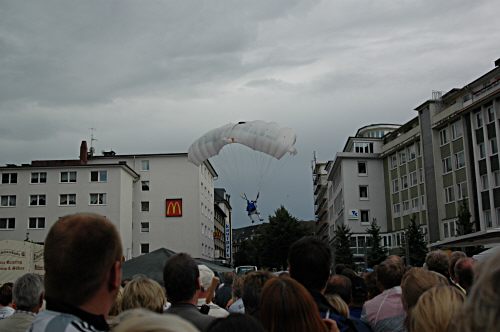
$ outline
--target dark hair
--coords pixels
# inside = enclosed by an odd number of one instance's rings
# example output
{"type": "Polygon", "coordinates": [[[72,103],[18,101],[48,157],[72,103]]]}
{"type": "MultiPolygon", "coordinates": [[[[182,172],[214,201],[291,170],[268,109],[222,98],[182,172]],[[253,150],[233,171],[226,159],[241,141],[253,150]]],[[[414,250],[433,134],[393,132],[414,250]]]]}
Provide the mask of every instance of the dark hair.
{"type": "Polygon", "coordinates": [[[82,213],[62,217],[52,226],[45,240],[44,252],[45,276],[45,287],[47,297],[78,306],[90,299],[105,281],[106,276],[116,262],[122,260],[122,247],[120,237],[114,225],[106,218],[96,214],[82,213]]]}
{"type": "Polygon", "coordinates": [[[0,287],[0,305],[5,306],[10,305],[8,304],[12,303],[12,295],[13,283],[9,282],[5,283],[0,287]]]}
{"type": "Polygon", "coordinates": [[[332,259],[332,255],[329,247],[326,243],[315,237],[310,236],[306,236],[293,243],[290,249],[288,257],[290,276],[298,281],[308,289],[319,291],[324,288],[328,280],[330,273],[330,268],[332,259]]]}
{"type": "Polygon", "coordinates": [[[284,331],[291,332],[302,332],[306,331],[323,332],[327,331],[326,325],[322,320],[320,316],[319,311],[310,293],[298,282],[288,277],[274,278],[268,281],[264,287],[262,292],[261,303],[261,321],[267,332],[280,332],[284,331]]]}
{"type": "Polygon", "coordinates": [[[462,251],[453,251],[449,257],[449,275],[451,279],[454,279],[455,277],[455,273],[454,269],[455,265],[459,259],[467,257],[467,255],[462,251]]]}
{"type": "Polygon", "coordinates": [[[386,290],[401,284],[401,280],[405,272],[402,265],[392,260],[386,260],[379,264],[376,269],[376,277],[379,284],[386,290]]]}
{"type": "Polygon", "coordinates": [[[168,259],[164,267],[163,278],[168,300],[173,303],[181,302],[190,300],[194,295],[199,287],[199,270],[197,265],[191,256],[185,253],[180,253],[172,256],[168,259]]]}
{"type": "Polygon", "coordinates": [[[379,288],[378,289],[376,273],[377,272],[373,271],[364,275],[364,278],[367,289],[367,300],[371,299],[380,294],[381,292],[379,288]]]}
{"type": "Polygon", "coordinates": [[[259,311],[261,298],[261,293],[264,286],[267,281],[273,278],[277,278],[274,275],[267,271],[256,271],[248,273],[243,280],[242,296],[241,296],[245,308],[245,312],[254,316],[257,316],[259,311]]]}
{"type": "Polygon", "coordinates": [[[237,313],[233,313],[228,316],[224,318],[219,318],[215,320],[207,327],[206,332],[265,332],[265,331],[261,323],[255,318],[251,316],[246,314],[237,313]]]}
{"type": "Polygon", "coordinates": [[[352,285],[351,281],[348,277],[341,275],[333,275],[328,281],[326,289],[325,294],[336,294],[340,296],[348,305],[351,303],[352,297],[352,285]]]}
{"type": "Polygon", "coordinates": [[[454,267],[454,273],[458,281],[459,285],[468,291],[472,285],[474,280],[474,271],[473,267],[474,261],[472,258],[466,257],[464,258],[460,258],[456,263],[454,267]]]}
{"type": "Polygon", "coordinates": [[[350,279],[352,286],[352,299],[350,305],[352,306],[359,307],[363,305],[367,298],[368,293],[367,289],[366,284],[363,278],[357,275],[355,271],[349,268],[345,267],[342,271],[342,275],[347,277],[350,279]]]}
{"type": "Polygon", "coordinates": [[[449,278],[449,260],[448,255],[444,252],[440,250],[436,250],[429,252],[426,256],[425,262],[428,270],[437,272],[441,274],[447,278],[449,278]]]}
{"type": "Polygon", "coordinates": [[[224,272],[223,275],[223,280],[222,280],[225,285],[231,286],[233,284],[234,278],[234,273],[232,272],[224,272]]]}

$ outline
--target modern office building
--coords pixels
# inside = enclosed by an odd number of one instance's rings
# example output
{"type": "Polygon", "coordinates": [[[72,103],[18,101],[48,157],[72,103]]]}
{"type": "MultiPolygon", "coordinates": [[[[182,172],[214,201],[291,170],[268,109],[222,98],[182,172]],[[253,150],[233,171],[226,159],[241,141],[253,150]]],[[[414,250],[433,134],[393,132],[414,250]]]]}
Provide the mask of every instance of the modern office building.
{"type": "Polygon", "coordinates": [[[16,165],[10,164],[0,168],[0,239],[23,240],[27,238],[35,242],[43,242],[50,227],[59,217],[78,212],[91,212],[104,215],[114,222],[122,238],[126,258],[131,258],[164,247],[177,252],[186,252],[196,257],[214,260],[215,255],[214,232],[214,183],[217,173],[208,161],[198,167],[188,161],[187,153],[119,155],[112,151],[104,152],[102,156],[95,156],[92,152],[88,152],[86,143],[82,142],[79,160],[51,160],[33,161],[29,164],[16,165]]]}

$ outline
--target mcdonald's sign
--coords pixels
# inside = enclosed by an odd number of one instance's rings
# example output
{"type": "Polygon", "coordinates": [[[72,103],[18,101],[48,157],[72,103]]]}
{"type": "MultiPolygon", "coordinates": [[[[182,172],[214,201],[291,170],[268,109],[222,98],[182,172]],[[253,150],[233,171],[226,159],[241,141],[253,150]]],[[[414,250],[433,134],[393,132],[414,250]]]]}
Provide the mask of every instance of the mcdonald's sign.
{"type": "Polygon", "coordinates": [[[182,217],[182,199],[166,199],[166,217],[182,217]]]}

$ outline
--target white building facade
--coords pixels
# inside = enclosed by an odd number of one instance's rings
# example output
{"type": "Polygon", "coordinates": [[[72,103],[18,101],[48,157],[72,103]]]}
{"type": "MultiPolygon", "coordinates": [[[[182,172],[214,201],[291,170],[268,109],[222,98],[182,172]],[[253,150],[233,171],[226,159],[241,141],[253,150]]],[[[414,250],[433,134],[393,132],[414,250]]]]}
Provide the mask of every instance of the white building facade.
{"type": "Polygon", "coordinates": [[[60,217],[77,212],[91,212],[106,216],[115,224],[122,238],[124,254],[127,259],[164,247],[177,252],[186,252],[197,258],[214,259],[214,180],[217,174],[208,161],[198,167],[188,161],[186,153],[166,154],[117,155],[113,152],[106,153],[102,156],[91,156],[86,151],[86,142],[82,147],[79,160],[45,161],[34,161],[30,164],[16,165],[8,165],[0,168],[0,239],[23,240],[27,238],[32,241],[42,243],[53,223],[60,217]]]}

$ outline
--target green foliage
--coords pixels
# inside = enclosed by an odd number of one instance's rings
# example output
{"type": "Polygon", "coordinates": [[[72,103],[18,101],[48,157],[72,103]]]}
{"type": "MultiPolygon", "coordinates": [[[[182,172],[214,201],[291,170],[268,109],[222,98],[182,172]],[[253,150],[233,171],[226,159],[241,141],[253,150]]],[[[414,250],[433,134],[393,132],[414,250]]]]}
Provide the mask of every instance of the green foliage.
{"type": "Polygon", "coordinates": [[[254,265],[267,268],[275,268],[282,270],[287,268],[287,260],[289,248],[294,242],[307,234],[307,230],[298,219],[294,217],[282,206],[275,211],[275,215],[269,217],[269,223],[262,224],[252,240],[247,240],[241,243],[240,249],[235,255],[235,266],[240,265],[254,265]]]}
{"type": "Polygon", "coordinates": [[[372,221],[369,229],[367,229],[367,232],[370,236],[368,243],[372,245],[368,248],[367,257],[367,263],[370,268],[384,261],[387,257],[387,253],[385,248],[380,244],[382,239],[380,235],[380,228],[375,221],[372,221]]]}
{"type": "Polygon", "coordinates": [[[457,236],[468,234],[473,232],[474,228],[474,223],[470,221],[471,215],[471,214],[468,208],[467,201],[465,198],[461,203],[459,207],[458,215],[458,219],[456,222],[456,230],[457,236]]]}
{"type": "Polygon", "coordinates": [[[426,255],[428,251],[423,232],[419,226],[416,221],[415,216],[412,217],[405,232],[405,243],[408,247],[407,248],[406,253],[408,257],[407,262],[408,265],[417,266],[421,266],[424,264],[426,255]]]}
{"type": "Polygon", "coordinates": [[[343,225],[337,225],[334,236],[334,246],[335,264],[344,264],[354,268],[354,261],[353,254],[350,248],[350,243],[351,233],[350,229],[347,225],[341,224],[343,225]]]}

